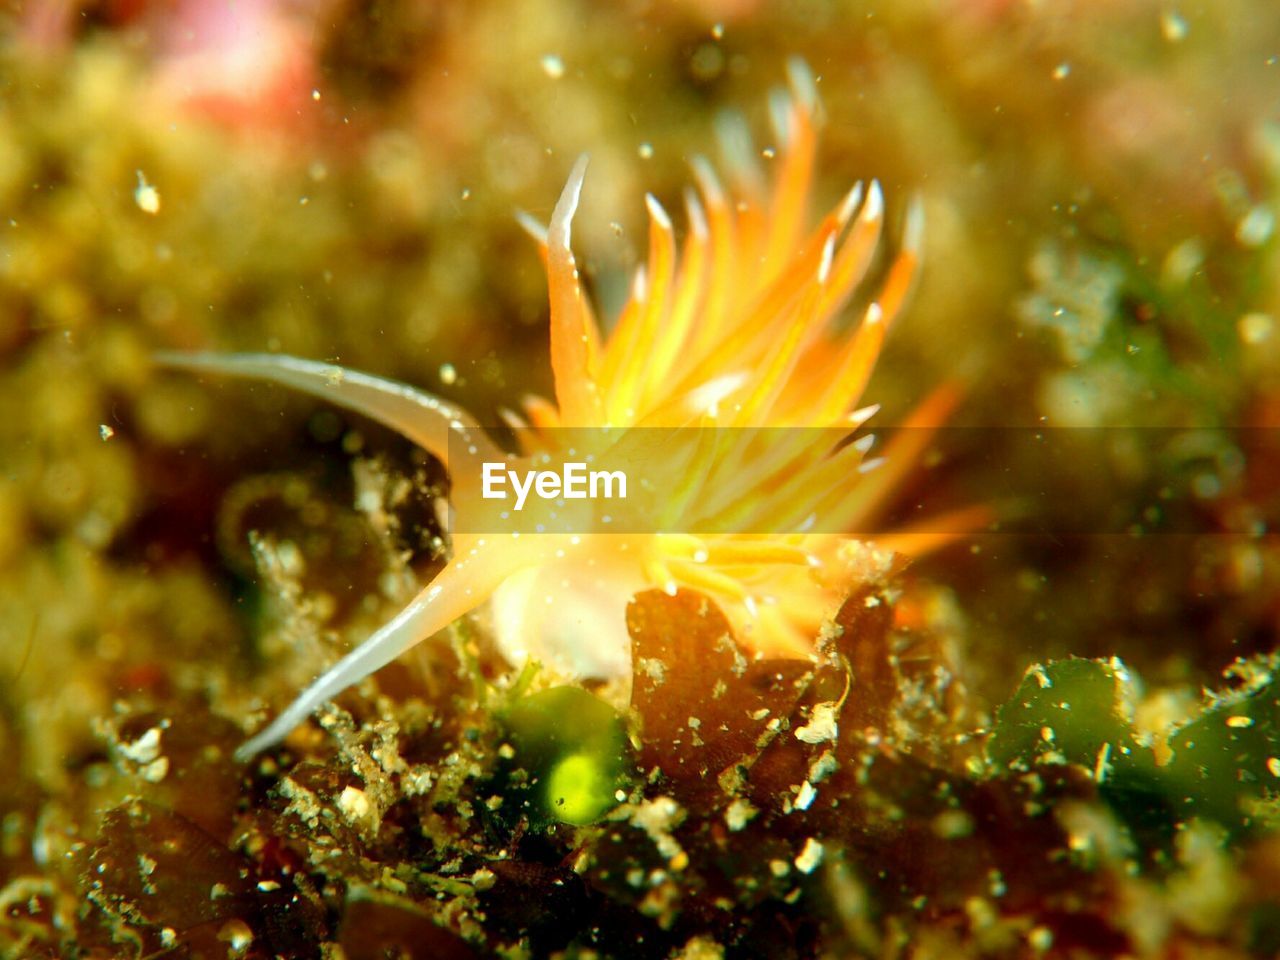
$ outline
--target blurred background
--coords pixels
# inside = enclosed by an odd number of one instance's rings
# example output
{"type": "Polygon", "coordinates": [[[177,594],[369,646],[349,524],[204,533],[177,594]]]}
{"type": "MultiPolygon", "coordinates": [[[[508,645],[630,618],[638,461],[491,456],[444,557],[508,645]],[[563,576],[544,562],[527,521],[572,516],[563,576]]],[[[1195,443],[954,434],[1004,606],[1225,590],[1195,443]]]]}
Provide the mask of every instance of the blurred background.
{"type": "Polygon", "coordinates": [[[946,633],[981,713],[1010,694],[1029,663],[1063,656],[1122,656],[1154,690],[1199,691],[1236,658],[1273,651],[1280,614],[1280,547],[1271,532],[1280,502],[1280,245],[1280,8],[1265,0],[985,0],[585,2],[196,0],[6,3],[0,11],[0,751],[11,768],[0,788],[0,876],[32,870],[32,832],[71,844],[81,811],[91,809],[105,747],[95,729],[118,703],[200,700],[234,715],[260,662],[265,584],[292,586],[333,642],[362,634],[431,562],[429,511],[401,493],[397,516],[361,507],[360,490],[432,481],[432,468],[394,437],[284,392],[167,374],[151,367],[153,349],[279,350],[394,377],[459,401],[488,423],[527,393],[549,392],[545,284],[536,249],[513,218],[520,209],[545,222],[576,155],[592,155],[574,242],[598,303],[615,307],[645,249],[644,191],[678,211],[693,155],[716,156],[716,126],[727,111],[745,116],[766,171],[772,155],[766,100],[796,55],[812,67],[824,111],[814,211],[826,210],[856,180],[881,180],[895,244],[908,198],[920,195],[928,217],[922,276],[866,394],[893,423],[940,382],[958,379],[967,391],[956,424],[1024,428],[1160,427],[1170,438],[1157,457],[1111,448],[1120,481],[1101,486],[1087,470],[1027,476],[996,448],[928,466],[903,496],[908,511],[939,488],[970,504],[1030,490],[1046,527],[1114,502],[1148,520],[1121,536],[971,537],[909,570],[929,622],[946,633]],[[1191,518],[1177,535],[1159,532],[1168,517],[1191,518]],[[377,454],[363,475],[351,460],[377,454]]]}

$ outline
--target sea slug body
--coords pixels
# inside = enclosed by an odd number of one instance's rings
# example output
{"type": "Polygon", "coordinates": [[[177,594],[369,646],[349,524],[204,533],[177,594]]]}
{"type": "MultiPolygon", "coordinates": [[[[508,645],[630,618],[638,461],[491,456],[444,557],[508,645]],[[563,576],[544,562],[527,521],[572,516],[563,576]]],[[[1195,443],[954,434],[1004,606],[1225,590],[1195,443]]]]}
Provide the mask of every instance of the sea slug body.
{"type": "MultiPolygon", "coordinates": [[[[546,229],[522,217],[541,248],[548,280],[554,401],[530,400],[517,422],[524,448],[519,457],[503,453],[466,411],[415,388],[323,363],[269,354],[162,354],[160,362],[188,370],[275,381],[390,425],[444,462],[452,477],[453,525],[449,563],[404,609],[326,672],[238,752],[242,760],[274,744],[325,702],[488,600],[498,647],[516,665],[533,656],[568,677],[618,678],[631,671],[625,607],[641,589],[698,590],[719,603],[743,646],[761,655],[807,656],[823,620],[858,581],[866,553],[846,534],[880,506],[918,454],[926,431],[903,431],[868,471],[868,444],[855,441],[832,450],[785,443],[765,457],[746,447],[718,451],[716,461],[691,463],[663,495],[664,532],[613,532],[588,511],[582,529],[520,536],[481,532],[475,522],[483,463],[504,462],[514,470],[565,459],[556,439],[561,428],[608,429],[610,437],[650,428],[830,428],[852,433],[876,412],[858,405],[887,331],[898,314],[916,271],[924,221],[918,203],[909,207],[901,245],[857,326],[843,334],[832,328],[865,276],[881,241],[885,206],[879,184],[857,185],[812,229],[805,228],[819,117],[816,90],[806,67],[792,63],[790,93],[776,95],[770,106],[780,147],[771,191],[748,159],[730,157],[731,188],[725,188],[705,159],[692,162],[698,189],[686,192],[688,235],[678,246],[672,220],[654,197],[648,196],[649,250],[615,325],[605,334],[584,295],[569,238],[588,163],[578,159],[546,229]],[[767,521],[781,532],[740,534],[767,521]]],[[[939,422],[950,399],[937,393],[911,419],[920,425],[939,422]]]]}

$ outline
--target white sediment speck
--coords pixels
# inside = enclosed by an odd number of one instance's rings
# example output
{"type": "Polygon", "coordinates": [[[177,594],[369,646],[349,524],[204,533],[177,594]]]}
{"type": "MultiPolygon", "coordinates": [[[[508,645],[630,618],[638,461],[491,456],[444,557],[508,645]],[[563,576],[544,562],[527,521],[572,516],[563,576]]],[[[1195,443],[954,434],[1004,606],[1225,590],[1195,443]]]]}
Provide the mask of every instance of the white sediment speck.
{"type": "Polygon", "coordinates": [[[803,811],[809,809],[817,795],[817,792],[810,782],[806,780],[801,784],[793,805],[795,809],[803,811]]]}
{"type": "Polygon", "coordinates": [[[226,922],[218,931],[217,938],[228,944],[229,952],[234,956],[242,955],[254,941],[254,934],[252,930],[243,920],[233,919],[226,922]]]}
{"type": "Polygon", "coordinates": [[[564,63],[558,55],[552,54],[547,54],[542,57],[540,61],[541,66],[545,74],[552,79],[559,79],[564,76],[565,70],[564,63]]]}
{"type": "Polygon", "coordinates": [[[731,832],[737,832],[744,828],[748,822],[758,814],[758,809],[745,799],[737,798],[727,808],[724,816],[726,824],[731,832]]]}
{"type": "Polygon", "coordinates": [[[139,772],[143,779],[151,783],[158,783],[164,780],[168,773],[170,765],[168,757],[160,757],[140,767],[139,772]]]}
{"type": "Polygon", "coordinates": [[[826,750],[811,763],[808,772],[808,782],[815,785],[820,783],[838,769],[839,764],[830,750],[826,750]]]}
{"type": "Polygon", "coordinates": [[[796,857],[794,862],[797,869],[806,874],[812,873],[822,862],[825,852],[823,844],[814,838],[810,837],[806,841],[801,853],[796,857]]]}
{"type": "Polygon", "coordinates": [[[838,734],[838,726],[837,721],[838,705],[834,702],[823,702],[815,705],[812,710],[809,723],[796,729],[795,734],[796,738],[806,743],[815,744],[834,740],[838,734]]]}
{"type": "Polygon", "coordinates": [[[139,765],[151,763],[160,756],[162,728],[158,726],[153,726],[136,739],[127,743],[121,743],[118,748],[120,753],[126,758],[139,765]]]}
{"type": "Polygon", "coordinates": [[[361,790],[351,786],[346,786],[338,799],[337,805],[349,822],[356,823],[367,819],[372,811],[367,795],[361,790]]]}

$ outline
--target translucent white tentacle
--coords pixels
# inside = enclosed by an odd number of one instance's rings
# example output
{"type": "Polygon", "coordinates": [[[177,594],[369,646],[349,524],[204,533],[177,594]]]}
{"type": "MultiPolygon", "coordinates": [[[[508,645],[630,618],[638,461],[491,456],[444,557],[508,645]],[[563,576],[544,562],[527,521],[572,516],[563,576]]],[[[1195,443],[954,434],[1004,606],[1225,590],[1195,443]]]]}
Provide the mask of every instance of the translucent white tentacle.
{"type": "Polygon", "coordinates": [[[451,452],[478,461],[504,459],[485,433],[465,411],[444,400],[404,384],[334,365],[285,355],[257,354],[186,353],[165,351],[155,355],[156,362],[171,367],[279,383],[320,398],[370,418],[397,431],[447,464],[451,452]]]}
{"type": "Polygon", "coordinates": [[[492,551],[493,555],[469,555],[467,561],[451,563],[396,616],[314,681],[264,729],[236,750],[236,760],[243,762],[281,741],[321,705],[400,656],[406,650],[441,630],[488,598],[497,586],[520,567],[519,555],[513,551],[492,551]]]}
{"type": "MultiPolygon", "coordinates": [[[[450,464],[451,454],[474,464],[487,460],[499,461],[505,458],[467,413],[443,400],[403,384],[329,364],[272,354],[165,353],[157,354],[156,361],[169,367],[270,381],[286,385],[371,418],[395,430],[441,459],[457,481],[462,464],[450,464]]],[[[455,555],[467,558],[454,561],[411,601],[400,613],[313,682],[273,722],[238,749],[235,756],[242,761],[275,744],[325,702],[395,659],[404,651],[447,626],[482,602],[521,563],[518,551],[486,551],[483,556],[454,539],[455,555]]],[[[454,494],[466,493],[464,482],[454,494]]]]}

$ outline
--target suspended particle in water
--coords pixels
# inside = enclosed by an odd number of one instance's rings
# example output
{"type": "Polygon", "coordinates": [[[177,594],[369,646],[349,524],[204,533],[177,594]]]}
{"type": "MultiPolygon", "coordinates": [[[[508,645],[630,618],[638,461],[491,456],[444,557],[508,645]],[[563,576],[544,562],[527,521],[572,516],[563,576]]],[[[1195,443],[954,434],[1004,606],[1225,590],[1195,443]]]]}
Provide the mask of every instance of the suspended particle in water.
{"type": "Polygon", "coordinates": [[[138,185],[135,189],[134,194],[135,203],[143,212],[154,215],[160,211],[161,202],[159,193],[155,186],[147,182],[145,176],[141,170],[137,170],[138,185]]]}
{"type": "Polygon", "coordinates": [[[558,55],[552,54],[547,54],[541,58],[540,63],[545,74],[552,79],[559,79],[564,76],[565,70],[564,64],[562,60],[558,55]]]}

